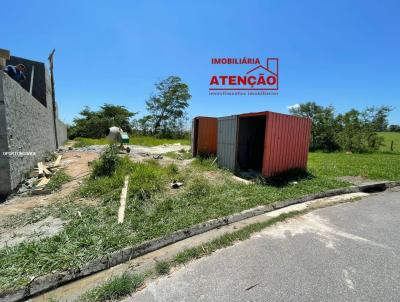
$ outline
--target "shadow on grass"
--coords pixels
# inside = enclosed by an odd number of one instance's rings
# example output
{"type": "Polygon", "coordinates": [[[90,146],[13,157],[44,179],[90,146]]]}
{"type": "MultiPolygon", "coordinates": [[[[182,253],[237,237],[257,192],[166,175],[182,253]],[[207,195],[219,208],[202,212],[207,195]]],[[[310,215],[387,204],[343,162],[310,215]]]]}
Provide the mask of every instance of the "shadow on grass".
{"type": "Polygon", "coordinates": [[[315,176],[311,173],[307,171],[300,169],[292,169],[271,177],[264,177],[260,176],[256,179],[259,184],[271,186],[280,188],[288,186],[300,181],[306,180],[310,180],[315,178],[315,176]]]}

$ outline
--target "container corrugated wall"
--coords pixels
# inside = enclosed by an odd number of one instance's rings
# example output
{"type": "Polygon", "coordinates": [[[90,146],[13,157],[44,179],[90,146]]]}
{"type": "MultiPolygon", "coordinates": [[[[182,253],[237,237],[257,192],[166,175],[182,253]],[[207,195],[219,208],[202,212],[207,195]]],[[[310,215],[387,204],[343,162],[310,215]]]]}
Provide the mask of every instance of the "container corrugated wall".
{"type": "Polygon", "coordinates": [[[238,116],[230,116],[218,118],[218,133],[217,154],[218,162],[219,166],[229,169],[233,171],[236,169],[237,141],[238,116]]]}
{"type": "Polygon", "coordinates": [[[264,145],[264,154],[262,172],[263,176],[272,176],[293,168],[297,168],[306,169],[311,129],[311,120],[294,116],[270,112],[267,112],[267,118],[264,145]]]}
{"type": "Polygon", "coordinates": [[[209,117],[197,117],[193,119],[192,130],[192,152],[194,156],[201,155],[217,155],[217,125],[218,121],[217,118],[209,117]]]}

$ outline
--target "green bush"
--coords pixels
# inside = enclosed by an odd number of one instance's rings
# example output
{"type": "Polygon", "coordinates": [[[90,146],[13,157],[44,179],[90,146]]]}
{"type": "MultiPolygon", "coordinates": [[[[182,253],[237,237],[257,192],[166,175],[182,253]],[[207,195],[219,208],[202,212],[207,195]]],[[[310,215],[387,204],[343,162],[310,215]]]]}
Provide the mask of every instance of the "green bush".
{"type": "Polygon", "coordinates": [[[115,171],[117,167],[117,165],[120,159],[118,156],[118,147],[114,145],[109,145],[105,151],[100,157],[99,160],[95,161],[93,165],[93,168],[91,176],[93,178],[108,176],[111,176],[115,171]]]}
{"type": "Polygon", "coordinates": [[[392,108],[387,106],[382,106],[378,108],[370,107],[360,111],[353,109],[342,114],[335,114],[335,109],[331,106],[325,107],[318,105],[314,102],[307,102],[309,103],[301,104],[289,110],[294,115],[311,119],[312,123],[310,151],[320,150],[329,152],[339,150],[356,152],[360,153],[377,151],[383,143],[383,139],[379,136],[377,132],[387,129],[388,119],[388,115],[392,108]]]}
{"type": "Polygon", "coordinates": [[[101,138],[105,136],[107,130],[112,126],[116,126],[121,128],[128,132],[132,132],[131,123],[131,119],[136,113],[128,111],[124,106],[109,104],[103,104],[98,111],[91,111],[89,107],[85,107],[80,113],[81,117],[78,117],[73,120],[73,124],[68,129],[68,138],[73,139],[77,137],[96,138],[101,138]]]}

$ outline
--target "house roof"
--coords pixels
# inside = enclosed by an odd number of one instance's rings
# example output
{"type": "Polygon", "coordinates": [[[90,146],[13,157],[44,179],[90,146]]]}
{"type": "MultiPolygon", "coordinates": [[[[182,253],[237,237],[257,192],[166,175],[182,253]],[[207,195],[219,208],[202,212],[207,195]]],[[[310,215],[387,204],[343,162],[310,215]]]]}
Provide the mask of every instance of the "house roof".
{"type": "Polygon", "coordinates": [[[254,68],[247,72],[245,73],[248,74],[260,68],[261,68],[267,71],[276,76],[278,75],[267,68],[261,65],[258,65],[258,66],[254,68]]]}

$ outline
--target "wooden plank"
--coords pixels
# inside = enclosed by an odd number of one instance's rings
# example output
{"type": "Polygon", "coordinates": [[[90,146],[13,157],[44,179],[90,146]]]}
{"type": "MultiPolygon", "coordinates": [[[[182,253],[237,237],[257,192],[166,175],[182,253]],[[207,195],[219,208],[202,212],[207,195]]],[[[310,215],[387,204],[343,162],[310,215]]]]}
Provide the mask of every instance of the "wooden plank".
{"type": "Polygon", "coordinates": [[[232,178],[237,181],[241,182],[245,184],[251,184],[253,183],[249,180],[233,175],[232,178]]]}
{"type": "Polygon", "coordinates": [[[43,163],[42,162],[38,162],[38,174],[40,176],[38,177],[43,176],[43,163]]]}
{"type": "Polygon", "coordinates": [[[55,167],[59,166],[61,161],[62,155],[59,155],[56,160],[52,166],[55,167]]]}
{"type": "Polygon", "coordinates": [[[121,192],[120,201],[120,206],[118,212],[118,223],[123,223],[125,214],[126,201],[128,188],[129,180],[129,175],[125,176],[124,185],[121,192]]]}
{"type": "Polygon", "coordinates": [[[46,166],[43,166],[43,171],[45,175],[45,176],[49,176],[52,175],[52,172],[49,171],[46,166]]]}
{"type": "Polygon", "coordinates": [[[36,186],[38,187],[42,187],[46,185],[50,180],[50,178],[43,177],[45,178],[42,178],[36,186]]]}
{"type": "Polygon", "coordinates": [[[51,191],[47,189],[36,189],[32,191],[31,194],[34,195],[44,195],[51,194],[51,191]]]}

